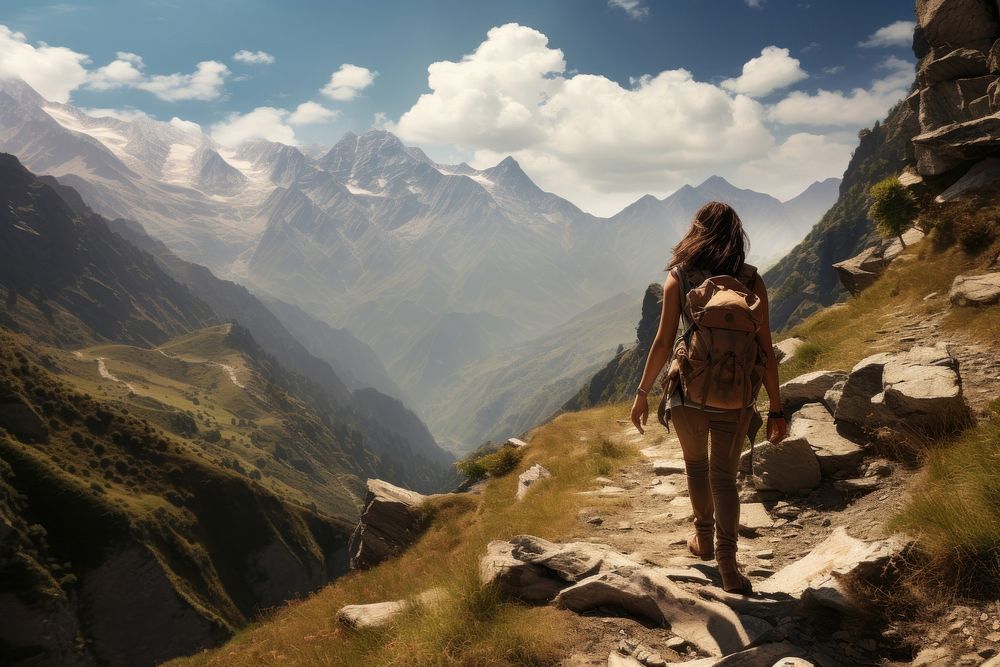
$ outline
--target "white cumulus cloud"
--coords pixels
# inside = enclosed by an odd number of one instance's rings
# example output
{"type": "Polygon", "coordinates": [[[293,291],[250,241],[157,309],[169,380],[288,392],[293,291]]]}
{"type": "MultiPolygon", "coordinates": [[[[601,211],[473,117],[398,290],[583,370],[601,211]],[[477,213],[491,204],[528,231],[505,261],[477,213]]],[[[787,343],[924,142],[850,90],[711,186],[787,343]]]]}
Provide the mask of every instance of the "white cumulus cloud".
{"type": "Polygon", "coordinates": [[[789,50],[772,45],[764,48],[759,56],[750,60],[743,65],[742,73],[739,77],[727,79],[722,82],[722,87],[733,92],[745,94],[754,97],[764,97],[777,90],[791,85],[807,78],[808,74],[802,69],[799,60],[791,56],[789,50]]]}
{"type": "Polygon", "coordinates": [[[220,144],[227,146],[235,146],[250,139],[262,139],[297,146],[297,141],[292,127],[286,122],[290,114],[287,110],[271,107],[258,107],[245,114],[236,112],[228,114],[224,120],[211,126],[211,137],[220,144]]]}
{"type": "Polygon", "coordinates": [[[619,8],[625,11],[632,19],[641,19],[647,17],[649,13],[648,7],[644,4],[643,0],[608,0],[608,5],[611,7],[619,8]]]}
{"type": "Polygon", "coordinates": [[[900,20],[880,28],[865,40],[859,43],[859,46],[867,48],[888,47],[908,47],[912,44],[913,35],[916,25],[914,21],[900,20]]]}
{"type": "Polygon", "coordinates": [[[275,57],[271,54],[262,50],[254,51],[244,49],[236,52],[232,57],[233,60],[247,64],[255,65],[264,64],[272,64],[276,61],[275,57]]]}
{"type": "Polygon", "coordinates": [[[331,110],[316,102],[308,101],[299,105],[294,112],[289,115],[288,120],[290,124],[296,125],[313,124],[331,121],[340,115],[339,111],[331,110]]]}
{"type": "Polygon", "coordinates": [[[769,109],[768,118],[778,124],[814,126],[866,126],[884,117],[891,107],[907,94],[914,78],[913,64],[897,57],[889,57],[880,67],[888,72],[885,76],[875,80],[869,88],[856,88],[850,92],[821,90],[813,94],[797,91],[793,92],[769,109]]]}
{"type": "Polygon", "coordinates": [[[37,47],[27,43],[25,34],[10,30],[6,25],[0,25],[0,79],[21,78],[45,98],[57,102],[67,103],[72,92],[87,80],[87,71],[84,65],[89,61],[87,56],[64,47],[50,46],[41,42],[37,47]]]}
{"type": "Polygon", "coordinates": [[[319,91],[329,98],[339,101],[348,101],[354,99],[360,91],[372,85],[378,73],[367,68],[351,64],[342,64],[331,76],[329,82],[319,91]]]}
{"type": "Polygon", "coordinates": [[[808,133],[794,133],[762,157],[748,161],[738,166],[733,173],[733,178],[743,186],[770,194],[784,201],[800,193],[807,184],[842,174],[857,143],[856,136],[853,132],[845,132],[840,136],[830,136],[808,133]]]}
{"type": "Polygon", "coordinates": [[[430,92],[423,95],[390,127],[405,140],[430,146],[454,146],[472,153],[475,166],[488,166],[511,153],[543,187],[603,212],[644,191],[664,192],[682,185],[687,171],[721,168],[765,154],[775,142],[765,124],[765,108],[748,96],[730,92],[714,84],[698,81],[686,69],[669,70],[635,79],[626,87],[601,75],[569,73],[562,51],[549,46],[547,37],[535,29],[511,23],[490,30],[485,41],[461,60],[436,62],[428,66],[430,92]]]}
{"type": "Polygon", "coordinates": [[[133,53],[118,52],[115,60],[89,73],[86,86],[94,90],[103,91],[121,88],[133,88],[146,91],[165,101],[196,100],[216,100],[221,94],[226,78],[230,73],[229,69],[222,63],[212,60],[199,62],[192,73],[176,73],[165,75],[148,75],[144,72],[145,64],[141,56],[133,53]]]}

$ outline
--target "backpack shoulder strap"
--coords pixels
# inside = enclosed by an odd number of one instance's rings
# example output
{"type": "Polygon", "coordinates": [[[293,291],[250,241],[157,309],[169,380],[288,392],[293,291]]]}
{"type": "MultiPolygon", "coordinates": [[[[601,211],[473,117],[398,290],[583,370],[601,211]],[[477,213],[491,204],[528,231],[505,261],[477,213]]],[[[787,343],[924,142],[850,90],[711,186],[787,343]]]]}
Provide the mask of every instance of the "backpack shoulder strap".
{"type": "Polygon", "coordinates": [[[754,266],[750,264],[744,263],[740,271],[739,279],[749,290],[754,291],[758,278],[758,269],[754,266]]]}

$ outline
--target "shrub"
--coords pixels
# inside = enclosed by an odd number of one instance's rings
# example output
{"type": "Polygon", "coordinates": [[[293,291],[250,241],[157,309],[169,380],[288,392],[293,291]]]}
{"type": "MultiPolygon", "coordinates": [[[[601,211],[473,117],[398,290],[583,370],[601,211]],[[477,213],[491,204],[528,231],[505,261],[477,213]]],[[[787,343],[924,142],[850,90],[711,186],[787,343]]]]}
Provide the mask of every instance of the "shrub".
{"type": "Polygon", "coordinates": [[[874,223],[880,234],[886,238],[896,236],[903,244],[902,235],[908,228],[912,226],[919,210],[918,202],[909,190],[901,183],[897,177],[893,176],[876,183],[870,190],[871,202],[868,212],[869,217],[874,223]]]}
{"type": "Polygon", "coordinates": [[[520,463],[521,455],[517,448],[510,446],[505,446],[494,452],[471,456],[455,464],[459,472],[472,480],[479,480],[488,476],[499,477],[513,470],[520,463]]]}
{"type": "Polygon", "coordinates": [[[964,251],[971,254],[975,254],[989,247],[997,235],[997,221],[985,214],[967,216],[960,219],[956,234],[959,243],[964,251]]]}

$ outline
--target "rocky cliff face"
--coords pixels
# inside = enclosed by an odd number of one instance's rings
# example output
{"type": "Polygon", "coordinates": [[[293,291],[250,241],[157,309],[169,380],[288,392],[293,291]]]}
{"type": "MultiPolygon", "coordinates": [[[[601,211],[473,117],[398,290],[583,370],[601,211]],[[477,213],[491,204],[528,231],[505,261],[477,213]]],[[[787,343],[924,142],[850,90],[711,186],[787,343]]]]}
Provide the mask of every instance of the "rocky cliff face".
{"type": "Polygon", "coordinates": [[[920,61],[916,83],[917,91],[906,101],[919,116],[920,134],[913,139],[916,149],[916,171],[923,176],[939,176],[958,169],[970,167],[969,163],[997,155],[1000,150],[1000,11],[994,0],[919,0],[916,5],[918,25],[914,41],[914,51],[920,61]]]}

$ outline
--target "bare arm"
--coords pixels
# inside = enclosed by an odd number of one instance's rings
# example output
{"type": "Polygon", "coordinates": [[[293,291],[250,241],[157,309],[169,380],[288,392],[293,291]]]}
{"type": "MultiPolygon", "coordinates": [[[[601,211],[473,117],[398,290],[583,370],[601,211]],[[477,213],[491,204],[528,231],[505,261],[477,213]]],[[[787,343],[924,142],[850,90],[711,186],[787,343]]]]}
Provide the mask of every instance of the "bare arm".
{"type": "MultiPolygon", "coordinates": [[[[782,408],[779,384],[778,364],[774,352],[769,317],[769,305],[767,291],[762,278],[758,277],[753,290],[760,300],[762,306],[764,326],[758,331],[757,342],[766,355],[766,365],[764,379],[764,385],[769,398],[769,410],[773,412],[780,412],[782,408]]],[[[778,420],[769,419],[767,433],[769,439],[773,442],[779,441],[784,437],[786,429],[786,423],[784,419],[778,420]]]]}
{"type": "Polygon", "coordinates": [[[661,315],[658,328],[648,354],[638,392],[632,408],[631,421],[641,433],[648,418],[648,404],[646,395],[669,359],[678,327],[680,308],[679,285],[671,272],[667,278],[664,285],[661,315]]]}

